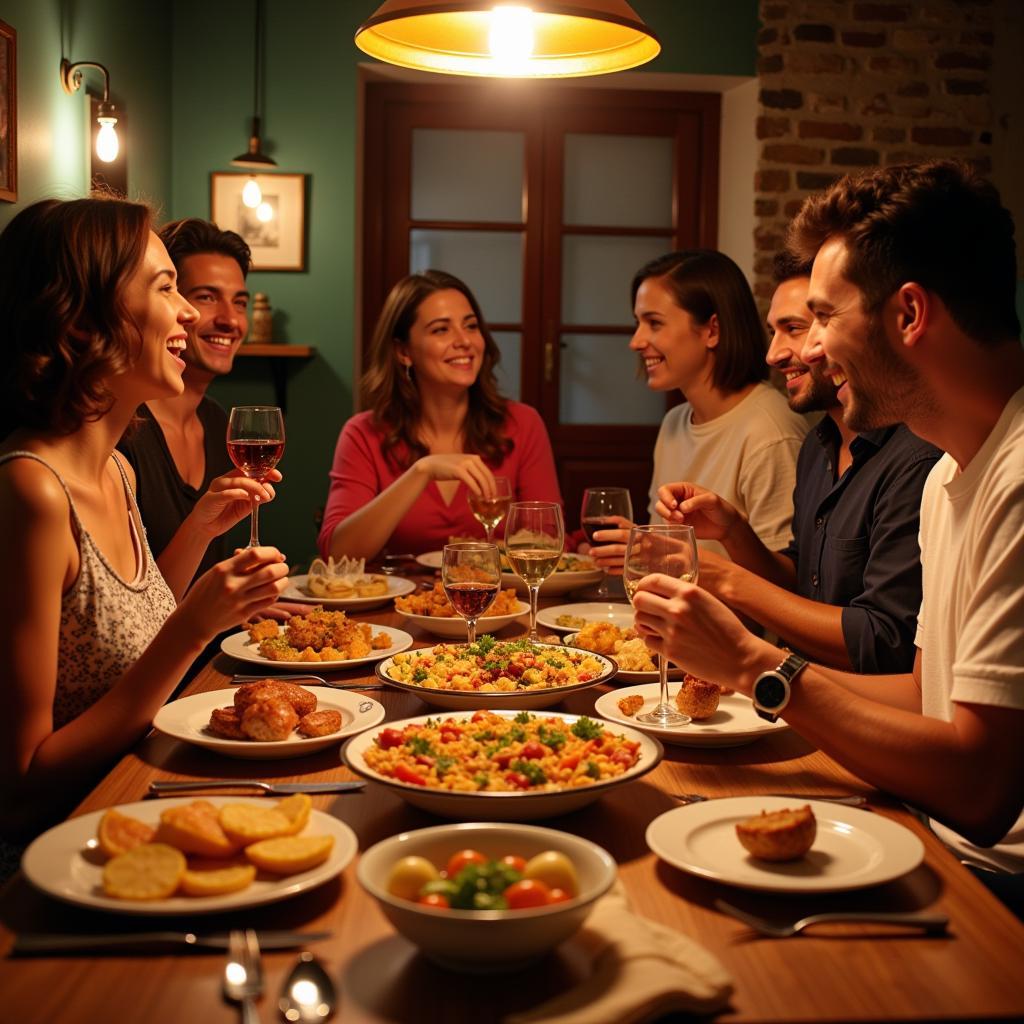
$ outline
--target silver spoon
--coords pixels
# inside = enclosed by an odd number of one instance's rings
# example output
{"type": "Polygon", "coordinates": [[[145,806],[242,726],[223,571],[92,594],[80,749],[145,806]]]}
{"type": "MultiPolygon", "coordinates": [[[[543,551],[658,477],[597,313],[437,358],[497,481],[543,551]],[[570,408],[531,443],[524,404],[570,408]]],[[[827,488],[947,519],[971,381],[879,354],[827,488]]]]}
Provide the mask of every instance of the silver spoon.
{"type": "Polygon", "coordinates": [[[328,1020],[335,1012],[337,1001],[336,991],[333,982],[319,961],[312,953],[302,952],[285,981],[279,1000],[279,1008],[285,1020],[299,1024],[310,1024],[328,1020]]]}

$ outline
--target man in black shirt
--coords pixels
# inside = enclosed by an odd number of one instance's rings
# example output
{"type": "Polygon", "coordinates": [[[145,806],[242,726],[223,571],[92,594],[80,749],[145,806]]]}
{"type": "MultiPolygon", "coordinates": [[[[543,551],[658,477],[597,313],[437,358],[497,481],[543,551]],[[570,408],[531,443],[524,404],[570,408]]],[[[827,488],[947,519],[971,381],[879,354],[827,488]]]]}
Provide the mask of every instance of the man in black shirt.
{"type": "Polygon", "coordinates": [[[659,511],[664,515],[688,498],[697,499],[698,509],[685,516],[701,537],[719,538],[732,560],[701,552],[700,584],[739,612],[779,635],[789,646],[820,663],[864,673],[907,672],[914,665],[916,620],[921,598],[921,571],[918,538],[920,499],[925,480],[941,452],[900,425],[857,435],[844,424],[836,387],[824,374],[822,360],[805,365],[799,357],[811,319],[806,303],[811,270],[780,253],[775,265],[777,285],[767,320],[772,334],[767,360],[785,379],[791,409],[803,413],[822,411],[826,414],[806,436],[798,461],[794,495],[793,540],[781,553],[767,550],[733,506],[693,483],[673,484],[663,489],[659,511]]]}
{"type": "MultiPolygon", "coordinates": [[[[132,428],[118,446],[134,467],[137,480],[137,499],[150,546],[159,563],[178,528],[216,477],[229,472],[237,476],[226,450],[227,415],[221,406],[205,394],[214,377],[230,372],[235,354],[247,331],[249,294],[245,284],[251,258],[248,244],[234,232],[221,230],[206,220],[192,218],[168,223],[159,233],[177,270],[178,291],[199,311],[200,319],[188,326],[187,346],[182,356],[187,366],[183,372],[184,392],[176,397],[151,402],[139,409],[140,422],[132,428]]],[[[212,539],[196,573],[197,577],[230,555],[227,533],[212,539]]]]}

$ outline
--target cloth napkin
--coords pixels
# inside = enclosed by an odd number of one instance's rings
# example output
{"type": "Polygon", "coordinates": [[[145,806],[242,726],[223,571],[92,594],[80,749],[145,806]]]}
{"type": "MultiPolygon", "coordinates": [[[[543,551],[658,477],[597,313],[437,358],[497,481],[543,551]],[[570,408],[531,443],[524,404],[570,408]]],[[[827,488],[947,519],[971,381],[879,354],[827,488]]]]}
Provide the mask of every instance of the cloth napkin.
{"type": "Polygon", "coordinates": [[[724,1008],[733,990],[732,977],[714,956],[690,938],[674,930],[633,913],[620,882],[612,890],[597,903],[585,926],[572,941],[583,947],[592,960],[591,974],[582,984],[529,1011],[505,1016],[504,1024],[639,1024],[671,1012],[709,1013],[724,1008]]]}

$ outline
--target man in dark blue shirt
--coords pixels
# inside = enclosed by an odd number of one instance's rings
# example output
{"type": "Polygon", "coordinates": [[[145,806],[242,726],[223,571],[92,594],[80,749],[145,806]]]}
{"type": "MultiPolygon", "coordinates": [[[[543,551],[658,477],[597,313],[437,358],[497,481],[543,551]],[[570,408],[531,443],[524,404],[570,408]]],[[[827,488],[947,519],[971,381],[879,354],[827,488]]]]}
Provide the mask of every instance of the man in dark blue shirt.
{"type": "Polygon", "coordinates": [[[700,537],[715,537],[724,545],[732,560],[701,552],[701,584],[741,614],[779,635],[789,646],[820,663],[864,673],[907,672],[914,665],[916,620],[921,598],[921,571],[918,538],[920,500],[925,479],[942,452],[899,425],[856,435],[844,423],[835,385],[823,374],[823,361],[805,364],[798,358],[811,320],[806,303],[811,270],[780,254],[775,266],[777,285],[767,320],[773,335],[766,360],[784,376],[792,410],[803,413],[824,411],[821,422],[807,434],[799,456],[794,494],[793,541],[781,552],[768,551],[731,504],[691,483],[663,487],[661,514],[685,500],[699,497],[699,510],[686,515],[700,537]]]}

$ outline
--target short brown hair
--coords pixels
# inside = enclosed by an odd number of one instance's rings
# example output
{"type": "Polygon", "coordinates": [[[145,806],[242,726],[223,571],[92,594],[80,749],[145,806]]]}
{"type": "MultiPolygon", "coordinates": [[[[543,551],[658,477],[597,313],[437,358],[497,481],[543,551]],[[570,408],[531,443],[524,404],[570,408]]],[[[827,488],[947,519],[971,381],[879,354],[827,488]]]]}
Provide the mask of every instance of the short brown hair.
{"type": "Polygon", "coordinates": [[[631,287],[631,297],[634,307],[639,287],[649,278],[661,278],[679,307],[685,310],[701,325],[707,324],[713,314],[718,316],[719,340],[713,356],[712,386],[726,394],[738,392],[748,384],[767,379],[769,371],[765,362],[766,342],[764,331],[750,287],[738,266],[720,251],[698,249],[670,253],[649,262],[634,275],[631,287]]]}
{"type": "Polygon", "coordinates": [[[498,390],[494,369],[500,359],[500,351],[488,329],[477,300],[466,284],[453,275],[435,269],[404,277],[392,287],[376,323],[369,351],[369,366],[361,380],[361,405],[374,411],[374,421],[388,431],[382,446],[386,457],[396,467],[404,469],[428,452],[416,435],[422,408],[416,383],[400,370],[395,354],[396,343],[407,343],[422,301],[437,291],[456,290],[466,298],[478,322],[484,345],[481,369],[469,392],[469,406],[464,437],[466,449],[494,465],[499,464],[513,447],[513,442],[502,433],[507,413],[507,403],[498,390]]]}
{"type": "Polygon", "coordinates": [[[813,264],[813,260],[803,259],[788,250],[781,250],[774,256],[772,264],[772,276],[776,286],[797,278],[810,277],[813,264]]]}
{"type": "Polygon", "coordinates": [[[243,238],[234,231],[220,229],[215,223],[198,218],[187,218],[170,222],[162,226],[158,232],[175,267],[180,269],[181,261],[190,256],[200,254],[218,254],[234,259],[240,267],[244,279],[251,268],[251,249],[243,238]]]}
{"type": "Polygon", "coordinates": [[[5,370],[0,381],[0,437],[19,427],[71,434],[86,421],[99,419],[110,409],[113,399],[106,382],[132,365],[138,354],[139,336],[122,299],[125,284],[142,262],[150,232],[151,212],[145,205],[105,196],[70,201],[44,200],[30,205],[14,217],[0,236],[0,331],[4,340],[5,370]]]}
{"type": "Polygon", "coordinates": [[[997,189],[964,162],[946,160],[897,165],[840,179],[824,192],[808,197],[790,227],[788,247],[810,260],[829,237],[843,238],[847,251],[844,276],[862,292],[865,311],[873,315],[900,286],[912,280],[940,297],[956,324],[968,335],[982,344],[996,344],[1020,337],[1020,322],[1015,309],[1016,261],[1013,218],[1002,205],[997,189]]]}

